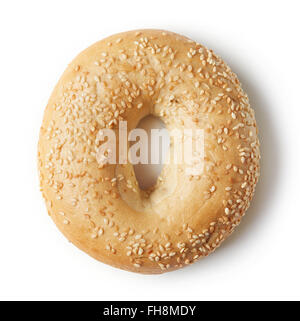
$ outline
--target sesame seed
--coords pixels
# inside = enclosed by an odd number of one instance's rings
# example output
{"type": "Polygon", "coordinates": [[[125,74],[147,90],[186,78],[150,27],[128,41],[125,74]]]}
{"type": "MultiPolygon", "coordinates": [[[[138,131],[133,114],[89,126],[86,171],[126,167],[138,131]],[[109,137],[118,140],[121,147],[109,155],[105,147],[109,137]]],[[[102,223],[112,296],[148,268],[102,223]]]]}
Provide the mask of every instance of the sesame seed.
{"type": "Polygon", "coordinates": [[[244,182],[241,186],[241,188],[245,188],[247,186],[247,182],[244,182]]]}

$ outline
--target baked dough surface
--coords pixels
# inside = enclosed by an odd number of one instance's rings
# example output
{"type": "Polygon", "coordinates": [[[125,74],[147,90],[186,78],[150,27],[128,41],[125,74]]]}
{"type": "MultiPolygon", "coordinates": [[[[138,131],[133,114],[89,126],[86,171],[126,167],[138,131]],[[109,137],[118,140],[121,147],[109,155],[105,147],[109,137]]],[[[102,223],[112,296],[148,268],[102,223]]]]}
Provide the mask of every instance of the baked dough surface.
{"type": "Polygon", "coordinates": [[[247,97],[236,76],[221,58],[203,46],[175,33],[159,30],[137,30],[114,35],[98,42],[82,52],[72,61],[63,74],[53,92],[46,108],[40,134],[38,154],[41,190],[46,201],[48,212],[61,232],[75,245],[96,259],[119,268],[140,273],[162,273],[186,266],[207,255],[217,248],[239,223],[252,198],[259,174],[259,146],[255,118],[247,97]],[[183,165],[165,165],[157,184],[149,192],[140,190],[131,164],[100,166],[96,159],[97,133],[104,128],[112,128],[118,134],[119,120],[127,120],[128,131],[135,128],[141,119],[150,114],[160,117],[168,130],[183,128],[203,129],[204,133],[204,169],[200,176],[186,175],[183,165]]]}

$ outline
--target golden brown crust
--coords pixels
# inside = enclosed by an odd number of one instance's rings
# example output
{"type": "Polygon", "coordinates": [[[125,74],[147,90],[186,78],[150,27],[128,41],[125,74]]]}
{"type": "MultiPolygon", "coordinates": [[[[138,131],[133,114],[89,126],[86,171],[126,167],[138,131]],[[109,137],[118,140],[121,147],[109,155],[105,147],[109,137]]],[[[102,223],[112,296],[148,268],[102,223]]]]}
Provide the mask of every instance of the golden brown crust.
{"type": "Polygon", "coordinates": [[[252,198],[259,173],[259,145],[254,114],[236,76],[222,60],[203,46],[175,33],[158,30],[137,30],[114,35],[91,46],[74,59],[65,71],[54,90],[46,108],[40,135],[38,155],[41,187],[49,213],[57,226],[71,242],[98,260],[122,269],[143,273],[161,273],[185,266],[212,252],[231,232],[240,221],[252,198]],[[101,168],[95,158],[97,132],[103,128],[112,128],[117,132],[118,120],[127,120],[129,131],[136,127],[140,119],[151,113],[160,117],[169,129],[180,126],[203,129],[205,133],[205,164],[203,174],[197,177],[184,175],[182,169],[175,170],[166,164],[154,191],[147,200],[138,187],[131,165],[108,165],[101,168]]]}

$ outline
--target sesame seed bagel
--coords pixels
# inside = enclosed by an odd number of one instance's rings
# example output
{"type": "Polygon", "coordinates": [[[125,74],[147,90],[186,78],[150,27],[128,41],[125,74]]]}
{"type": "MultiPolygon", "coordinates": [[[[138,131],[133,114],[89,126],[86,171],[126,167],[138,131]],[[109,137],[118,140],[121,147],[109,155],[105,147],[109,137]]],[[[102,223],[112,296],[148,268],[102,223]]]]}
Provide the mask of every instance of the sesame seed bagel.
{"type": "Polygon", "coordinates": [[[247,97],[237,78],[224,61],[202,45],[175,33],[158,30],[139,30],[117,34],[100,41],[83,51],[70,63],[57,84],[46,108],[40,134],[38,152],[40,183],[49,214],[62,233],[75,245],[99,261],[126,270],[148,274],[168,272],[190,264],[214,251],[239,223],[251,201],[259,174],[259,145],[255,118],[247,97]],[[151,113],[163,120],[167,129],[184,128],[202,129],[204,133],[204,147],[203,170],[200,175],[185,175],[185,165],[165,164],[159,179],[154,187],[146,191],[139,189],[132,164],[99,164],[96,153],[98,145],[97,134],[101,129],[109,128],[115,131],[118,145],[119,121],[127,121],[128,132],[136,127],[140,120],[151,113]]]}

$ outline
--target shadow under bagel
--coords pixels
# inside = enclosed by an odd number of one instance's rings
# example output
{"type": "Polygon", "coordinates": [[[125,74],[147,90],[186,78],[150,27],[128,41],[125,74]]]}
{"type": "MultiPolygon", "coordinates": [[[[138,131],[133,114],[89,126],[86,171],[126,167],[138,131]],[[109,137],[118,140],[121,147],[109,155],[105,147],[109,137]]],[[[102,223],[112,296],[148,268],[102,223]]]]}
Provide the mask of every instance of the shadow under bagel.
{"type": "MultiPolygon", "coordinates": [[[[255,227],[264,219],[263,214],[268,205],[272,200],[272,195],[274,194],[280,174],[280,145],[279,140],[276,135],[276,131],[270,115],[271,106],[267,99],[260,90],[258,86],[253,86],[251,80],[247,80],[247,76],[243,70],[236,65],[234,66],[229,65],[237,75],[241,83],[244,90],[248,94],[251,106],[254,110],[259,133],[261,159],[260,162],[260,177],[256,187],[255,193],[249,207],[239,225],[232,233],[220,246],[216,251],[183,269],[172,271],[179,273],[184,273],[193,269],[201,270],[200,265],[206,264],[210,265],[212,260],[217,259],[218,253],[220,254],[229,250],[244,239],[252,234],[255,238],[255,227]]],[[[151,170],[150,166],[156,165],[144,165],[144,168],[139,168],[139,176],[149,168],[150,175],[156,176],[163,166],[161,163],[158,167],[151,170]]],[[[151,126],[151,120],[153,125],[153,119],[145,119],[143,125],[144,128],[151,126]]],[[[159,274],[158,277],[165,277],[166,274],[159,274]]],[[[149,177],[150,182],[153,182],[153,177],[149,177]]],[[[154,120],[154,125],[158,124],[154,120]]]]}
{"type": "Polygon", "coordinates": [[[260,79],[251,79],[250,74],[246,69],[242,57],[240,61],[235,60],[231,61],[229,55],[224,51],[220,53],[220,48],[216,48],[215,44],[207,45],[207,41],[199,39],[195,33],[184,32],[193,39],[197,40],[213,50],[223,58],[226,62],[230,61],[229,66],[237,76],[249,98],[251,108],[253,108],[258,128],[258,135],[260,143],[260,175],[253,198],[239,225],[217,249],[207,257],[202,258],[199,261],[180,270],[173,271],[179,273],[190,273],[193,268],[195,273],[199,272],[205,268],[209,268],[212,264],[216,264],[220,257],[228,251],[230,251],[239,244],[249,238],[255,239],[255,230],[259,224],[262,224],[266,218],[264,214],[272,201],[272,197],[276,192],[281,173],[281,143],[274,123],[272,119],[272,108],[271,103],[268,98],[268,94],[259,89],[260,79]]]}

